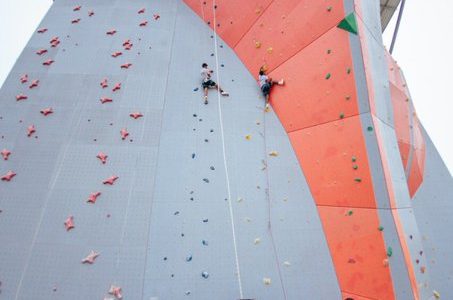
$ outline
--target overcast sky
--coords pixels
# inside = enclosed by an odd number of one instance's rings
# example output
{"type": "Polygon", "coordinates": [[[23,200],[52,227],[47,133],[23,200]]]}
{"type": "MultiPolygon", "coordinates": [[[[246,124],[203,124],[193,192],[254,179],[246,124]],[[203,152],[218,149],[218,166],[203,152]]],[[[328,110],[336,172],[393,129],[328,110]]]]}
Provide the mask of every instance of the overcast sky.
{"type": "MultiPolygon", "coordinates": [[[[453,35],[450,31],[453,27],[453,0],[411,0],[407,1],[395,49],[393,55],[403,70],[419,117],[427,130],[452,174],[453,174],[453,97],[449,89],[453,84],[453,35]]],[[[2,85],[19,55],[53,1],[51,0],[0,0],[0,86],[2,85]]],[[[389,46],[393,32],[396,17],[396,13],[384,34],[384,43],[389,46]]]]}

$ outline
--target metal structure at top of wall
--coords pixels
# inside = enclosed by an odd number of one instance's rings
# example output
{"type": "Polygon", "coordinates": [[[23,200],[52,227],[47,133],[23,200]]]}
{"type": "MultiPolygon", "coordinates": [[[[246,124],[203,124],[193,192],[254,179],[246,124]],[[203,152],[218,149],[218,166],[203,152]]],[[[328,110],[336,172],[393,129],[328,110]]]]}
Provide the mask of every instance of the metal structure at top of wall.
{"type": "Polygon", "coordinates": [[[380,0],[380,12],[381,18],[382,30],[386,30],[385,29],[390,21],[398,6],[401,1],[402,0],[380,0]]]}

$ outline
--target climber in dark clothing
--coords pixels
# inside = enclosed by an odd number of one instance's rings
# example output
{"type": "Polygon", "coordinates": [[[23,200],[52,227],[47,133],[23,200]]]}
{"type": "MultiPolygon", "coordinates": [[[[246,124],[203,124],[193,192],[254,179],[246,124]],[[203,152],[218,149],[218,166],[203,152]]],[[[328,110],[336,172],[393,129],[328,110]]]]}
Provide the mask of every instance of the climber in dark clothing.
{"type": "Polygon", "coordinates": [[[266,75],[266,74],[262,67],[260,71],[259,70],[258,82],[262,92],[265,98],[266,107],[266,111],[269,107],[269,96],[273,85],[284,85],[284,79],[280,79],[279,81],[274,81],[266,75]]]}

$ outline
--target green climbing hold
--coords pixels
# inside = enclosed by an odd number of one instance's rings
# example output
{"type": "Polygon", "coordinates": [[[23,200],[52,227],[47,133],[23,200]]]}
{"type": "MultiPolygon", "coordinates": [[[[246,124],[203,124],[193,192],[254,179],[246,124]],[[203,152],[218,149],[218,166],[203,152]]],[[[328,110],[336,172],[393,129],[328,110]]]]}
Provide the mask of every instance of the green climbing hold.
{"type": "Polygon", "coordinates": [[[355,178],[354,180],[357,182],[362,182],[362,179],[360,178],[355,178]]]}
{"type": "Polygon", "coordinates": [[[356,170],[358,169],[358,165],[353,165],[353,169],[356,170]]]}
{"type": "Polygon", "coordinates": [[[379,226],[378,229],[379,231],[383,231],[384,229],[384,227],[383,226],[379,226]]]}
{"type": "Polygon", "coordinates": [[[357,158],[355,156],[351,156],[353,157],[351,158],[352,162],[356,162],[357,158]]]}
{"type": "Polygon", "coordinates": [[[353,215],[353,211],[351,210],[350,209],[347,213],[348,216],[352,216],[353,215]]]}
{"type": "Polygon", "coordinates": [[[393,252],[392,248],[390,247],[388,247],[387,252],[387,256],[390,257],[392,256],[393,252]]]}
{"type": "Polygon", "coordinates": [[[367,129],[370,133],[371,132],[373,131],[373,127],[372,126],[368,126],[367,129]]]}
{"type": "Polygon", "coordinates": [[[331,74],[329,73],[328,72],[325,78],[327,80],[331,78],[331,74]]]}
{"type": "Polygon", "coordinates": [[[354,12],[352,13],[351,13],[342,20],[337,26],[339,28],[347,31],[351,33],[356,34],[358,33],[358,29],[357,22],[354,12]]]}
{"type": "Polygon", "coordinates": [[[347,68],[347,74],[350,74],[351,72],[351,68],[347,68]]]}
{"type": "Polygon", "coordinates": [[[340,116],[339,114],[340,119],[343,119],[345,117],[344,113],[340,113],[340,116]]]}

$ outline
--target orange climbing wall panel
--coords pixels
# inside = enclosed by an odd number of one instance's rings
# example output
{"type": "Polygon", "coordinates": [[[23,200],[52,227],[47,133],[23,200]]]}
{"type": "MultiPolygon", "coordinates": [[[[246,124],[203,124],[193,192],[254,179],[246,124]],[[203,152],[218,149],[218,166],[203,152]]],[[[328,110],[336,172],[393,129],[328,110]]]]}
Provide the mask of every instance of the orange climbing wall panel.
{"type": "Polygon", "coordinates": [[[340,119],[340,115],[347,117],[358,114],[357,98],[350,46],[348,33],[335,27],[330,30],[320,38],[269,74],[274,79],[285,78],[286,82],[284,87],[274,87],[271,98],[271,102],[283,125],[288,132],[340,119]],[[329,73],[331,78],[326,79],[329,73]]]}
{"type": "Polygon", "coordinates": [[[302,130],[291,132],[289,136],[294,149],[310,187],[312,194],[317,205],[375,208],[376,204],[368,162],[367,153],[359,115],[338,121],[324,124],[302,130]],[[356,182],[355,178],[360,178],[362,182],[356,182]],[[357,170],[353,169],[354,164],[358,166],[357,170]],[[357,158],[355,162],[351,161],[353,157],[357,158]]]}
{"type": "Polygon", "coordinates": [[[329,247],[336,269],[341,288],[343,292],[359,295],[372,299],[394,299],[394,294],[391,276],[389,268],[385,266],[384,261],[387,257],[382,233],[377,229],[380,225],[378,215],[376,209],[364,209],[317,206],[319,211],[329,247]],[[348,212],[352,212],[351,216],[348,212]]]}
{"type": "Polygon", "coordinates": [[[395,129],[397,136],[400,153],[403,161],[403,166],[406,167],[408,158],[409,157],[411,137],[410,122],[410,103],[407,97],[404,92],[397,88],[394,84],[390,83],[391,100],[392,102],[394,118],[394,123],[395,129]]]}
{"type": "Polygon", "coordinates": [[[299,51],[307,46],[330,29],[338,24],[340,20],[344,18],[344,14],[343,0],[326,0],[321,6],[318,1],[306,0],[274,0],[267,10],[263,14],[253,25],[247,33],[235,47],[236,52],[252,74],[257,74],[261,66],[266,65],[270,71],[277,67],[299,51]],[[260,43],[262,47],[256,48],[256,42],[260,43]],[[330,11],[327,10],[331,7],[330,11]]]}
{"type": "MultiPolygon", "coordinates": [[[[249,0],[243,1],[217,0],[215,2],[217,6],[216,13],[216,18],[217,24],[221,24],[216,29],[217,32],[228,45],[233,48],[256,21],[273,0],[249,0]]],[[[213,27],[213,0],[184,0],[184,2],[196,12],[206,22],[210,21],[210,26],[213,27]]]]}

